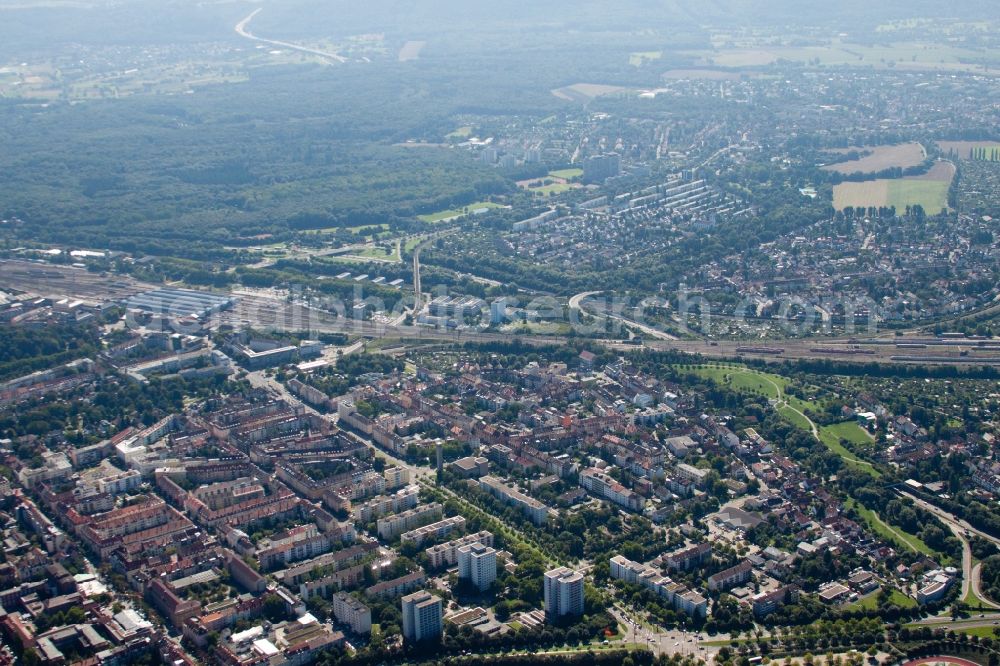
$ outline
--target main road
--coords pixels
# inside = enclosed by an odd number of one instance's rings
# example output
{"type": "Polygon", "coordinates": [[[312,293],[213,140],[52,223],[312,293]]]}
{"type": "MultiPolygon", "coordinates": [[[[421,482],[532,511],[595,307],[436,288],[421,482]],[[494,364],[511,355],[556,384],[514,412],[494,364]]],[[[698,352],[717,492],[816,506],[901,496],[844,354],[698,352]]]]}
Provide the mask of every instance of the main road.
{"type": "Polygon", "coordinates": [[[235,31],[241,36],[251,40],[275,46],[278,46],[301,52],[326,58],[342,63],[348,62],[346,58],[334,52],[329,52],[302,46],[293,43],[259,37],[250,32],[247,27],[252,20],[263,8],[257,8],[235,26],[235,31]]]}
{"type": "Polygon", "coordinates": [[[630,643],[647,646],[655,655],[664,654],[668,655],[677,654],[694,657],[701,657],[708,661],[708,651],[714,652],[718,649],[701,645],[703,637],[694,631],[687,631],[678,629],[670,630],[651,626],[633,618],[631,613],[623,606],[617,604],[608,609],[610,613],[625,629],[624,639],[626,643],[630,643]]]}
{"type": "Polygon", "coordinates": [[[597,317],[603,317],[619,321],[627,326],[637,329],[645,335],[661,340],[674,341],[678,341],[677,337],[655,328],[632,320],[622,315],[607,311],[594,313],[588,312],[583,306],[583,302],[590,297],[602,293],[601,291],[590,291],[577,294],[570,298],[568,302],[569,309],[597,317]]]}
{"type": "Polygon", "coordinates": [[[975,528],[966,521],[902,489],[897,491],[912,501],[921,508],[933,514],[945,524],[962,543],[963,549],[962,565],[963,571],[963,578],[961,598],[966,598],[971,589],[973,596],[979,599],[982,605],[991,608],[1000,609],[1000,604],[988,599],[983,593],[981,587],[981,563],[974,563],[971,548],[967,534],[974,534],[989,541],[995,545],[1000,546],[1000,540],[975,528]]]}

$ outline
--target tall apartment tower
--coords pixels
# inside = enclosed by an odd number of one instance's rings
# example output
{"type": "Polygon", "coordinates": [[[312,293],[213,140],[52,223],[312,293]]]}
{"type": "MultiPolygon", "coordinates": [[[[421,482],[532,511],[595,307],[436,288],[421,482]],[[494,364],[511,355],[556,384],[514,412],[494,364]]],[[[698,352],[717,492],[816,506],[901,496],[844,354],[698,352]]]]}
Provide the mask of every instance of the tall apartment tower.
{"type": "Polygon", "coordinates": [[[507,304],[505,298],[498,298],[491,303],[490,312],[491,312],[490,317],[491,324],[495,325],[500,324],[505,322],[507,318],[506,312],[507,304]]]}
{"type": "Polygon", "coordinates": [[[615,153],[606,153],[608,154],[596,155],[587,158],[584,162],[583,167],[584,171],[583,178],[584,182],[591,183],[602,183],[608,179],[619,175],[621,171],[621,157],[615,153]]]}
{"type": "Polygon", "coordinates": [[[402,597],[402,624],[404,639],[411,642],[418,642],[438,639],[441,635],[443,630],[442,617],[442,599],[425,591],[419,591],[402,597]]]}
{"type": "Polygon", "coordinates": [[[479,542],[475,542],[457,548],[458,571],[459,579],[468,580],[481,591],[488,589],[496,579],[497,569],[496,550],[479,542]]]}
{"type": "Polygon", "coordinates": [[[565,567],[560,567],[549,571],[544,574],[544,610],[548,619],[553,620],[565,615],[582,615],[584,608],[584,579],[583,574],[565,567]]]}

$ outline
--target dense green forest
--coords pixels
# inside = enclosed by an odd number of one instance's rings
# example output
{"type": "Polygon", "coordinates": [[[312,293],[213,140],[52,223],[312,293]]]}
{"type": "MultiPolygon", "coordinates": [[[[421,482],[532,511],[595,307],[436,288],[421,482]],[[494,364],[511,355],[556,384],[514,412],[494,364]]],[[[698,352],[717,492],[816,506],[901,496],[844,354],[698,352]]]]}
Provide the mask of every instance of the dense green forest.
{"type": "MultiPolygon", "coordinates": [[[[375,224],[465,203],[511,188],[492,170],[479,165],[463,153],[438,149],[410,149],[358,141],[366,133],[360,121],[347,129],[342,115],[325,115],[322,109],[277,104],[265,118],[225,112],[225,99],[209,94],[206,100],[188,98],[185,105],[140,99],[44,109],[1,108],[0,166],[8,176],[0,184],[5,214],[22,218],[26,225],[12,230],[20,239],[189,256],[200,248],[216,248],[291,229],[375,224]],[[353,131],[358,139],[342,138],[353,131]]],[[[265,82],[247,95],[273,99],[265,82]]],[[[267,104],[245,100],[263,112],[267,104]]],[[[372,127],[372,135],[387,131],[372,127]]]]}
{"type": "Polygon", "coordinates": [[[0,326],[0,380],[24,375],[35,371],[47,369],[82,357],[95,355],[99,349],[98,330],[96,326],[72,324],[59,324],[42,327],[30,327],[0,326]]]}
{"type": "MultiPolygon", "coordinates": [[[[552,95],[550,89],[587,79],[648,86],[659,74],[640,71],[626,63],[634,43],[625,33],[604,37],[571,38],[548,27],[521,38],[502,28],[498,33],[533,47],[522,51],[496,51],[469,44],[461,55],[433,52],[414,63],[387,60],[331,66],[317,64],[260,66],[248,69],[246,82],[197,87],[191,95],[148,95],[73,103],[58,100],[46,105],[0,98],[0,167],[6,175],[0,183],[0,216],[21,218],[24,224],[2,229],[9,242],[65,243],[163,255],[210,258],[226,246],[254,243],[295,230],[392,223],[515,190],[513,183],[463,150],[405,145],[407,141],[441,142],[461,114],[540,117],[577,107],[552,95]]],[[[289,22],[280,29],[262,22],[261,30],[295,36],[296,11],[273,5],[260,18],[289,22]]],[[[229,28],[218,36],[228,45],[235,37],[229,28]]],[[[231,19],[214,12],[211,20],[218,26],[231,19]]]]}

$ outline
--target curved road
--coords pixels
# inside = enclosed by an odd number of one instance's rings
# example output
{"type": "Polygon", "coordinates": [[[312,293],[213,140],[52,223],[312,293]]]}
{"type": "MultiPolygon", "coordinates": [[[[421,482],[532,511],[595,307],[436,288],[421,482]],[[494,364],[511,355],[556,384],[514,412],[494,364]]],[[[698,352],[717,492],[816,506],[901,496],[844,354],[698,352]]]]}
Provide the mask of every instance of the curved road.
{"type": "Polygon", "coordinates": [[[897,491],[911,500],[920,507],[932,513],[946,525],[963,544],[963,571],[962,598],[966,597],[971,587],[972,593],[981,601],[983,605],[991,608],[1000,609],[1000,604],[991,600],[982,593],[981,586],[981,564],[977,563],[973,567],[971,548],[966,533],[975,534],[1000,547],[1000,540],[976,529],[967,522],[908,492],[901,489],[897,491]]]}
{"type": "Polygon", "coordinates": [[[306,47],[291,43],[277,40],[273,40],[259,37],[250,32],[247,27],[251,20],[264,8],[257,8],[249,15],[238,23],[234,29],[241,36],[251,40],[275,46],[278,46],[329,59],[342,63],[348,62],[346,58],[336,53],[323,51],[306,47]]]}
{"type": "Polygon", "coordinates": [[[1000,605],[988,598],[982,589],[981,571],[982,563],[976,563],[972,569],[971,574],[971,580],[972,592],[980,601],[982,605],[996,609],[1000,609],[1000,605]]]}
{"type": "Polygon", "coordinates": [[[603,317],[620,321],[626,325],[637,329],[647,335],[660,340],[673,341],[679,340],[676,336],[671,335],[650,326],[636,322],[622,315],[609,312],[590,313],[584,309],[582,303],[585,299],[597,294],[602,293],[601,291],[591,291],[578,294],[571,297],[568,302],[568,306],[570,310],[577,310],[583,313],[598,317],[603,317]]]}

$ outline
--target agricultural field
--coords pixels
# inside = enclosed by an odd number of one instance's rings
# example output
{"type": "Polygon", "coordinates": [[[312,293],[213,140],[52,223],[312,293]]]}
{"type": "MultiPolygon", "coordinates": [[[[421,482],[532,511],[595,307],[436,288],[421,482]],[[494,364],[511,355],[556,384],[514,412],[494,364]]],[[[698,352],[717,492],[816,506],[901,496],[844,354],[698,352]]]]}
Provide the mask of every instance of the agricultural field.
{"type": "Polygon", "coordinates": [[[939,147],[946,155],[951,155],[960,159],[977,159],[983,161],[1000,161],[1000,143],[989,141],[942,141],[937,143],[939,147]],[[973,151],[976,151],[976,156],[973,155],[973,151]]]}
{"type": "Polygon", "coordinates": [[[741,78],[740,74],[729,71],[714,69],[670,69],[662,75],[663,79],[668,81],[675,80],[706,80],[729,81],[735,81],[741,78]]]}
{"type": "Polygon", "coordinates": [[[449,221],[469,214],[473,214],[479,211],[492,208],[499,208],[504,207],[500,204],[487,201],[479,201],[460,208],[443,210],[428,214],[417,216],[420,220],[430,223],[449,221]]]}
{"type": "Polygon", "coordinates": [[[915,142],[897,145],[875,146],[838,150],[833,152],[843,153],[855,151],[862,155],[859,159],[823,166],[822,170],[835,172],[843,174],[862,173],[876,173],[891,168],[907,168],[920,165],[926,157],[926,152],[921,144],[915,142]]]}
{"type": "Polygon", "coordinates": [[[778,61],[782,57],[778,54],[779,50],[751,49],[724,49],[715,51],[703,51],[691,52],[690,55],[701,58],[695,64],[703,66],[712,66],[740,68],[745,67],[759,67],[769,65],[778,61]]]}
{"type": "Polygon", "coordinates": [[[398,59],[401,63],[418,59],[422,50],[426,46],[426,41],[407,41],[400,50],[398,54],[398,59]]]}
{"type": "Polygon", "coordinates": [[[848,207],[868,207],[895,206],[898,211],[902,211],[908,206],[921,205],[927,214],[936,214],[948,206],[947,197],[950,184],[955,172],[955,166],[948,162],[939,162],[927,174],[899,179],[880,179],[858,182],[846,182],[836,185],[833,192],[834,206],[838,211],[848,207]]]}
{"type": "Polygon", "coordinates": [[[898,42],[890,44],[871,46],[832,40],[827,44],[816,46],[778,46],[766,45],[691,51],[686,54],[697,59],[694,65],[701,66],[744,68],[762,67],[783,61],[806,63],[816,66],[852,66],[881,69],[890,68],[921,71],[981,72],[987,69],[982,65],[974,64],[975,60],[998,59],[1000,54],[994,50],[979,51],[943,44],[916,42],[898,42]]]}
{"type": "MultiPolygon", "coordinates": [[[[0,68],[0,96],[50,100],[63,96],[72,100],[114,99],[140,94],[179,94],[217,84],[245,82],[249,80],[245,64],[221,59],[210,60],[196,60],[155,64],[118,71],[97,73],[85,72],[64,72],[53,66],[45,64],[34,65],[20,64],[0,68]]],[[[250,57],[254,63],[265,58],[274,59],[272,55],[258,53],[250,57]]]]}
{"type": "Polygon", "coordinates": [[[629,64],[637,67],[653,61],[659,60],[662,56],[662,51],[650,51],[646,52],[636,52],[629,55],[629,64]]]}
{"type": "Polygon", "coordinates": [[[551,93],[562,100],[586,103],[598,97],[615,94],[625,91],[624,87],[602,84],[579,83],[551,90],[551,93]]]}

